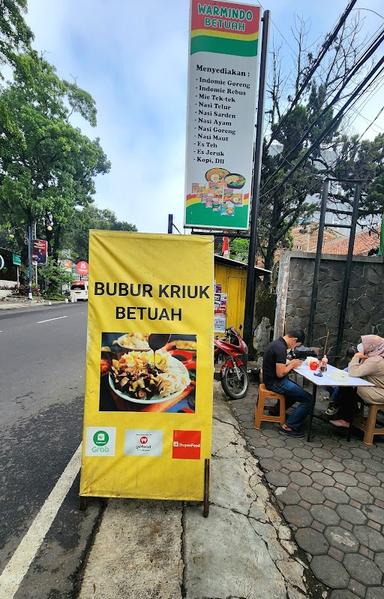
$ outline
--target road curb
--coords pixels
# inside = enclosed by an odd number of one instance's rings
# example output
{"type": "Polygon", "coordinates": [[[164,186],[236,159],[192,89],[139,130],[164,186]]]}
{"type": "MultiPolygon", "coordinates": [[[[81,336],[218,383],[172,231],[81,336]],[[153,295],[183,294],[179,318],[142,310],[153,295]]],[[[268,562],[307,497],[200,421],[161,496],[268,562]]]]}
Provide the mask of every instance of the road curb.
{"type": "Polygon", "coordinates": [[[68,303],[64,302],[55,302],[54,304],[50,305],[47,304],[43,305],[29,306],[24,308],[20,307],[18,308],[10,308],[8,309],[0,308],[0,320],[5,320],[5,319],[14,317],[21,314],[33,313],[31,312],[37,313],[45,311],[57,307],[66,305],[68,306],[74,304],[68,303]]]}

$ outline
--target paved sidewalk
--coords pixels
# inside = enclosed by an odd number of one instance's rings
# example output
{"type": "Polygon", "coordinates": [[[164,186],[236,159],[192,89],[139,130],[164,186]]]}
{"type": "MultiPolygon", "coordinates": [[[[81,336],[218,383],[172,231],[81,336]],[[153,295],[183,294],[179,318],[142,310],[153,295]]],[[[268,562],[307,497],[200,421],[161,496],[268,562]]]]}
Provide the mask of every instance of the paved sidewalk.
{"type": "Polygon", "coordinates": [[[198,599],[303,599],[308,596],[318,599],[326,596],[323,587],[314,581],[309,569],[301,559],[289,529],[281,518],[267,489],[256,459],[249,452],[228,404],[221,397],[220,385],[216,384],[214,416],[214,440],[211,479],[211,502],[209,518],[203,518],[201,505],[176,502],[129,500],[109,500],[105,513],[88,559],[79,595],[80,599],[198,599]]]}
{"type": "MultiPolygon", "coordinates": [[[[231,402],[231,406],[250,446],[253,455],[257,457],[285,518],[293,531],[297,543],[307,554],[313,574],[331,589],[330,599],[384,599],[384,444],[382,440],[370,447],[365,446],[357,432],[348,443],[344,432],[335,431],[331,425],[318,419],[313,420],[313,439],[309,444],[303,439],[285,438],[278,433],[278,426],[263,422],[261,430],[255,430],[253,421],[254,409],[257,393],[257,385],[252,385],[247,397],[241,401],[231,402]]],[[[326,404],[322,403],[321,410],[325,409],[326,404]]]]}
{"type": "Polygon", "coordinates": [[[61,301],[37,300],[26,300],[18,300],[0,301],[0,311],[17,310],[25,310],[30,309],[41,308],[46,306],[57,305],[67,303],[65,300],[61,301]]]}

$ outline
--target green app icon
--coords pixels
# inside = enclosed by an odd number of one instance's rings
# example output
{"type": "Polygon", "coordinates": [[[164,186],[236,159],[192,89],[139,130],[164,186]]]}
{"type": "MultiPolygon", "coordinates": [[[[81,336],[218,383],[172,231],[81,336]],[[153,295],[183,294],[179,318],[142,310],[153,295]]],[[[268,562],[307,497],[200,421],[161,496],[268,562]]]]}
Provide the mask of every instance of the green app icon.
{"type": "Polygon", "coordinates": [[[103,446],[107,444],[109,440],[109,436],[107,432],[102,430],[96,431],[93,437],[93,442],[98,446],[103,446]]]}

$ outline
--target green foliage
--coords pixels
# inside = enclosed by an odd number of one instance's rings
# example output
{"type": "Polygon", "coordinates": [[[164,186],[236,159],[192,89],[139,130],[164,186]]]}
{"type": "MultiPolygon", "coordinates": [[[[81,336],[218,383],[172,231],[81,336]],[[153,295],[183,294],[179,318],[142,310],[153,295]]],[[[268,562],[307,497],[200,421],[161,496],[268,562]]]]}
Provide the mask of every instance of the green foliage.
{"type": "Polygon", "coordinates": [[[246,263],[248,262],[249,240],[241,238],[230,239],[229,245],[230,249],[230,255],[231,259],[237,260],[246,263]]]}
{"type": "Polygon", "coordinates": [[[62,287],[65,284],[70,284],[72,277],[71,273],[67,273],[61,266],[57,265],[53,259],[49,258],[46,266],[39,267],[38,274],[39,275],[40,287],[44,296],[53,299],[52,296],[61,295],[62,287]]]}
{"type": "MultiPolygon", "coordinates": [[[[19,50],[28,48],[30,43],[33,38],[33,34],[27,25],[22,14],[26,12],[27,0],[0,0],[0,65],[6,63],[14,64],[16,54],[19,50]]],[[[0,72],[0,80],[3,78],[0,72]]]]}
{"type": "Polygon", "coordinates": [[[88,205],[80,211],[75,211],[72,218],[71,223],[67,225],[63,243],[65,248],[70,250],[71,256],[75,259],[88,259],[89,241],[89,229],[98,229],[122,231],[137,231],[136,227],[128,222],[118,221],[114,212],[110,210],[102,210],[93,205],[88,205]]]}
{"type": "Polygon", "coordinates": [[[92,196],[95,192],[94,177],[99,174],[109,172],[110,165],[97,139],[91,140],[69,122],[72,111],[77,111],[93,126],[96,122],[96,111],[94,101],[88,93],[58,77],[53,66],[33,52],[16,56],[15,80],[0,95],[0,206],[2,217],[16,227],[26,227],[28,222],[35,220],[40,222],[49,211],[53,216],[55,226],[52,232],[44,231],[52,254],[56,256],[61,246],[63,231],[67,223],[72,219],[77,205],[86,206],[93,201],[92,196]]]}

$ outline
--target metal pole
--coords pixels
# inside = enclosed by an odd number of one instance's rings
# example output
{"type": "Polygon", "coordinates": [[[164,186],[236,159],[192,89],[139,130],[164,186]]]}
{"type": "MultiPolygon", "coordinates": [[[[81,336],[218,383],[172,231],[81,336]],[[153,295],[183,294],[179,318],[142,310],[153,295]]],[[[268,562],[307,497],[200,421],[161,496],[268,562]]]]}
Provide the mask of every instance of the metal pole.
{"type": "Polygon", "coordinates": [[[351,227],[348,250],[347,259],[345,268],[341,299],[338,329],[336,345],[336,360],[339,361],[344,332],[345,321],[349,290],[351,272],[352,266],[353,252],[358,214],[359,205],[361,190],[361,184],[357,184],[355,190],[352,216],[351,227]]]}
{"type": "Polygon", "coordinates": [[[168,234],[172,234],[173,230],[173,214],[168,214],[168,234]]]}
{"type": "Polygon", "coordinates": [[[257,241],[257,224],[260,206],[260,188],[263,142],[264,103],[267,55],[269,28],[270,11],[266,10],[263,14],[262,23],[263,21],[259,82],[257,112],[256,137],[254,155],[254,165],[252,195],[250,237],[248,260],[245,306],[244,321],[244,339],[250,349],[253,329],[254,310],[255,302],[255,264],[257,241]]]}
{"type": "Polygon", "coordinates": [[[28,299],[31,300],[33,299],[32,291],[33,279],[32,250],[33,252],[32,245],[32,223],[33,222],[29,221],[28,228],[28,288],[29,286],[28,293],[28,299]]]}
{"type": "Polygon", "coordinates": [[[318,232],[317,247],[315,260],[313,281],[308,328],[307,333],[307,342],[309,346],[313,343],[314,318],[317,304],[318,286],[321,256],[322,252],[325,219],[327,202],[329,191],[329,181],[327,178],[324,182],[321,202],[319,226],[318,232]]]}

